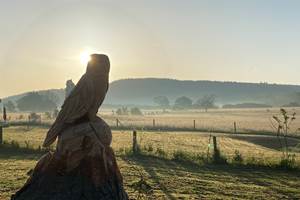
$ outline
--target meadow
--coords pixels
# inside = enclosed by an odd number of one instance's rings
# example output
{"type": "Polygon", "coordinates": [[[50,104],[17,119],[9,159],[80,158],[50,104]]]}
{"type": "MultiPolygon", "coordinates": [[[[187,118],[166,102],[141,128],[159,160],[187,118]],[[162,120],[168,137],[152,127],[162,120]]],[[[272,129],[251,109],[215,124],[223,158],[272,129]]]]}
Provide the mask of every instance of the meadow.
{"type": "MultiPolygon", "coordinates": [[[[114,130],[112,146],[115,151],[120,169],[124,177],[124,183],[131,199],[240,199],[300,199],[300,174],[299,170],[288,170],[272,167],[276,163],[280,162],[281,154],[276,137],[256,135],[238,135],[214,133],[188,132],[160,132],[138,131],[138,141],[141,151],[139,155],[132,155],[131,149],[132,145],[132,131],[114,130]],[[219,150],[227,159],[229,164],[214,164],[206,162],[207,155],[212,153],[210,135],[216,135],[219,150]],[[137,186],[142,180],[146,182],[147,190],[143,190],[137,186]],[[234,159],[238,153],[244,161],[237,164],[234,159]]],[[[27,178],[26,174],[35,164],[42,153],[38,150],[44,138],[47,128],[35,126],[14,126],[4,129],[4,140],[6,144],[17,144],[21,147],[12,149],[4,147],[0,149],[0,199],[9,199],[10,195],[23,185],[27,178]],[[27,152],[26,149],[34,149],[27,152]]],[[[300,164],[299,140],[291,137],[288,141],[293,150],[297,164],[300,164]]]]}
{"type": "MultiPolygon", "coordinates": [[[[201,131],[209,132],[213,131],[218,132],[234,132],[234,121],[236,124],[237,132],[242,133],[266,133],[277,132],[271,124],[275,124],[271,117],[280,115],[279,108],[236,109],[209,109],[207,113],[203,110],[185,110],[181,111],[167,110],[164,112],[160,109],[143,110],[144,115],[117,115],[113,113],[113,109],[105,108],[101,110],[99,115],[111,126],[115,128],[117,124],[115,120],[119,119],[119,126],[121,129],[125,127],[132,129],[132,128],[149,129],[153,128],[153,120],[155,120],[155,130],[182,130],[194,130],[194,121],[196,130],[201,131]]],[[[9,115],[11,121],[26,121],[28,113],[14,113],[9,115]],[[23,115],[22,120],[18,119],[20,115],[23,115]]],[[[296,120],[291,125],[290,130],[290,134],[295,135],[300,135],[299,129],[300,127],[300,117],[298,120],[296,114],[296,120]]],[[[44,113],[39,113],[42,117],[42,121],[49,124],[53,123],[53,119],[48,119],[44,113]]],[[[300,108],[285,108],[291,114],[294,112],[300,114],[300,108]]]]}
{"type": "MultiPolygon", "coordinates": [[[[115,151],[120,168],[124,178],[124,183],[131,199],[300,199],[300,169],[300,141],[297,129],[300,125],[300,120],[296,118],[289,131],[291,136],[287,141],[295,169],[286,169],[279,166],[282,159],[282,150],[271,122],[272,116],[279,116],[279,107],[270,109],[216,109],[205,112],[201,110],[185,111],[178,111],[144,110],[144,116],[124,115],[113,115],[110,109],[101,110],[100,114],[113,129],[113,139],[112,146],[115,151]],[[225,163],[213,163],[212,135],[217,137],[217,146],[225,163]],[[139,154],[132,154],[132,130],[137,128],[137,141],[139,145],[139,154]],[[237,133],[233,134],[233,122],[237,123],[237,133]],[[120,120],[117,128],[116,119],[120,120]],[[145,187],[141,187],[140,183],[144,183],[145,187]],[[196,126],[194,130],[194,119],[196,126]]],[[[9,199],[10,195],[23,185],[27,178],[27,172],[32,169],[43,152],[40,147],[49,126],[53,120],[46,117],[44,113],[41,113],[43,125],[16,126],[17,124],[4,129],[3,139],[5,144],[0,149],[0,199],[9,199]]],[[[9,114],[10,122],[26,122],[27,113],[9,114]],[[24,119],[18,119],[21,114],[24,119]]],[[[296,112],[300,113],[298,108],[289,108],[288,113],[296,112]]]]}

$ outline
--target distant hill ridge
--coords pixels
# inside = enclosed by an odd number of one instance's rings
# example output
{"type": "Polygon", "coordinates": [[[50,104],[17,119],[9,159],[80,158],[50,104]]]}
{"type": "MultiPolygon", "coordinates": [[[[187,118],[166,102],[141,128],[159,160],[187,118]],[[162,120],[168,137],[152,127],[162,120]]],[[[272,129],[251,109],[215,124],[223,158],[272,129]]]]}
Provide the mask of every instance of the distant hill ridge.
{"type": "MultiPolygon", "coordinates": [[[[221,105],[226,104],[242,103],[246,102],[267,104],[269,105],[278,106],[292,102],[300,102],[300,85],[294,85],[273,84],[259,83],[252,83],[230,82],[200,80],[198,81],[186,80],[166,79],[158,78],[140,78],[136,79],[124,79],[113,81],[110,85],[109,91],[104,104],[118,104],[153,105],[153,98],[157,96],[167,96],[170,100],[172,104],[176,98],[182,96],[186,96],[196,100],[206,95],[216,95],[216,102],[221,105]]],[[[54,89],[52,90],[37,91],[43,95],[53,95],[57,96],[57,103],[62,104],[65,94],[63,89],[54,89]]],[[[12,96],[5,98],[6,102],[9,99],[14,101],[26,94],[25,92],[24,94],[12,96]]]]}
{"type": "Polygon", "coordinates": [[[124,79],[112,82],[106,102],[108,103],[117,104],[121,102],[128,104],[153,104],[153,97],[162,95],[168,97],[172,101],[181,96],[186,96],[191,98],[194,100],[206,95],[215,95],[217,103],[222,104],[247,102],[271,104],[272,105],[281,105],[287,102],[298,101],[300,89],[300,85],[285,85],[277,84],[255,83],[226,82],[201,80],[197,81],[187,80],[163,79],[153,78],[145,78],[143,79],[124,79]]]}

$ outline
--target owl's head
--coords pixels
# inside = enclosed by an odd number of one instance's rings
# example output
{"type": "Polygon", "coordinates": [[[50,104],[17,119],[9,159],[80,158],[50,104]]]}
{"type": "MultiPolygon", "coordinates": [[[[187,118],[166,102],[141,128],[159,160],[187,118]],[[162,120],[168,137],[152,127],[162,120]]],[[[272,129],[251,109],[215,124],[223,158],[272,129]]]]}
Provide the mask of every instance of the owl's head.
{"type": "Polygon", "coordinates": [[[90,55],[91,59],[88,63],[86,72],[87,74],[96,75],[108,75],[110,70],[110,62],[108,56],[103,54],[94,54],[90,55]]]}

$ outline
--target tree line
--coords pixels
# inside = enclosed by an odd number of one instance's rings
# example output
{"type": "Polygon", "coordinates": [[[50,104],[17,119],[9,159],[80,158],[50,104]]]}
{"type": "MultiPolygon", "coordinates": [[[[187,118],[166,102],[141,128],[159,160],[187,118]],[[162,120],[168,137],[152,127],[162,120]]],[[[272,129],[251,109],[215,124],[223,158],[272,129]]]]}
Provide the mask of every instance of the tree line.
{"type": "MultiPolygon", "coordinates": [[[[49,113],[49,111],[54,111],[54,113],[57,112],[57,109],[59,102],[58,96],[53,93],[53,92],[49,91],[45,92],[47,93],[41,94],[38,92],[30,92],[25,95],[16,101],[15,103],[10,100],[4,103],[4,106],[8,112],[24,111],[37,112],[44,112],[49,113]]],[[[71,92],[75,86],[75,85],[72,80],[67,80],[66,84],[65,93],[65,97],[67,97],[71,92]]]]}
{"type": "Polygon", "coordinates": [[[4,103],[4,107],[6,107],[7,111],[10,112],[22,111],[41,112],[52,111],[56,109],[57,107],[55,101],[48,96],[46,95],[41,95],[37,92],[30,92],[16,101],[15,103],[10,100],[4,103]]]}
{"type": "Polygon", "coordinates": [[[216,108],[215,101],[216,98],[215,95],[206,95],[198,99],[194,102],[193,101],[191,98],[184,96],[178,97],[175,101],[173,105],[171,105],[169,100],[168,97],[164,96],[158,96],[153,98],[154,103],[158,106],[164,109],[170,108],[177,109],[190,109],[192,108],[203,109],[206,111],[210,108],[216,108]]]}

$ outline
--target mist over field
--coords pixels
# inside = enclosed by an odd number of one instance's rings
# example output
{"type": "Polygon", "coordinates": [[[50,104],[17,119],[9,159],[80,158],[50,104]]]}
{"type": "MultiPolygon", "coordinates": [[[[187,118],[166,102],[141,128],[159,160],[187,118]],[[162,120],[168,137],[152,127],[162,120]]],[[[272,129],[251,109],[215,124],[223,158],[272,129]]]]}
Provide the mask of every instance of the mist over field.
{"type": "MultiPolygon", "coordinates": [[[[184,96],[191,98],[194,101],[204,96],[211,95],[215,95],[215,103],[219,106],[227,104],[234,104],[253,103],[271,106],[278,107],[292,103],[300,103],[300,86],[296,85],[269,84],[265,83],[246,83],[232,82],[210,81],[202,81],[180,80],[170,79],[148,78],[143,79],[125,79],[114,81],[110,84],[107,96],[104,103],[106,105],[126,105],[149,106],[155,105],[152,98],[159,96],[165,96],[169,99],[171,104],[179,97],[184,96]]],[[[49,89],[51,90],[38,91],[40,95],[49,97],[54,100],[54,101],[59,108],[65,97],[65,89],[49,89]]],[[[4,98],[4,102],[11,100],[15,102],[27,93],[4,98]]]]}
{"type": "Polygon", "coordinates": [[[296,85],[282,85],[278,84],[256,83],[223,82],[219,81],[200,81],[165,79],[150,78],[148,79],[127,79],[115,81],[110,84],[110,89],[106,101],[112,104],[130,104],[153,105],[153,98],[157,96],[167,96],[173,103],[177,97],[186,96],[196,100],[204,96],[213,95],[216,97],[216,103],[220,105],[232,103],[244,103],[248,102],[269,104],[275,106],[279,106],[293,102],[300,102],[300,86],[296,85]]]}

